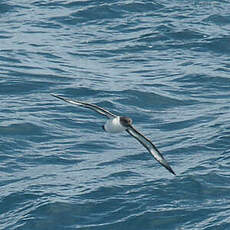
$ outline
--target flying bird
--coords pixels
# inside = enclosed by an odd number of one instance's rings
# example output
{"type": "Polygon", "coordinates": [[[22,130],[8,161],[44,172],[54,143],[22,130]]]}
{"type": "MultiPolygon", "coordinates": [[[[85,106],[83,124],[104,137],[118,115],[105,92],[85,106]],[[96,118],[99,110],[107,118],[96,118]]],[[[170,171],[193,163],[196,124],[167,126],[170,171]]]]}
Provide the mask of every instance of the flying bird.
{"type": "Polygon", "coordinates": [[[65,98],[55,94],[50,94],[53,96],[66,102],[86,108],[93,110],[104,116],[108,118],[108,119],[104,125],[103,124],[103,128],[106,132],[113,133],[117,133],[125,131],[127,132],[145,147],[154,158],[163,166],[170,172],[175,175],[175,173],[163,156],[152,142],[142,134],[138,131],[136,130],[132,124],[132,119],[126,116],[119,116],[112,113],[94,104],[89,103],[71,99],[65,98]]]}

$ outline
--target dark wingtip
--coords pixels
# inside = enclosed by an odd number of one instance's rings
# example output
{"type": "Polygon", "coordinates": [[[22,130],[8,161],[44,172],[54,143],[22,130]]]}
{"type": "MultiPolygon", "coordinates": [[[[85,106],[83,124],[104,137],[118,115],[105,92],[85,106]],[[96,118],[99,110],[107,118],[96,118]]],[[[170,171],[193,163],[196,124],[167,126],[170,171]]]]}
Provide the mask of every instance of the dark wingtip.
{"type": "Polygon", "coordinates": [[[51,93],[49,94],[52,96],[58,98],[59,98],[61,97],[55,94],[51,93]]]}
{"type": "Polygon", "coordinates": [[[169,168],[167,168],[173,175],[177,175],[176,174],[172,169],[170,166],[169,168]]]}
{"type": "Polygon", "coordinates": [[[50,95],[59,99],[62,100],[66,101],[66,99],[65,98],[55,94],[51,93],[50,95]]]}
{"type": "Polygon", "coordinates": [[[165,159],[162,163],[162,160],[160,163],[170,172],[174,175],[176,175],[176,174],[167,162],[165,159]]]}

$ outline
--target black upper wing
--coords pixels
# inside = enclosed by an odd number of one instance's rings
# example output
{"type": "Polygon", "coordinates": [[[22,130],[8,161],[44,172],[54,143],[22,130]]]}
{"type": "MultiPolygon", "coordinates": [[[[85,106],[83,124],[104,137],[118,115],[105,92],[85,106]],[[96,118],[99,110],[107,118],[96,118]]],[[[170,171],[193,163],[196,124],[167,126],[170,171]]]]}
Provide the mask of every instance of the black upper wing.
{"type": "Polygon", "coordinates": [[[170,172],[175,175],[175,173],[172,169],[168,163],[164,158],[163,156],[152,142],[139,132],[132,126],[130,126],[127,130],[128,133],[136,139],[152,154],[154,158],[170,172]]]}
{"type": "Polygon", "coordinates": [[[53,96],[69,103],[80,106],[93,110],[107,117],[108,118],[112,118],[117,117],[116,115],[98,106],[97,105],[84,102],[76,100],[74,100],[62,97],[58,95],[52,94],[51,95],[53,96]]]}

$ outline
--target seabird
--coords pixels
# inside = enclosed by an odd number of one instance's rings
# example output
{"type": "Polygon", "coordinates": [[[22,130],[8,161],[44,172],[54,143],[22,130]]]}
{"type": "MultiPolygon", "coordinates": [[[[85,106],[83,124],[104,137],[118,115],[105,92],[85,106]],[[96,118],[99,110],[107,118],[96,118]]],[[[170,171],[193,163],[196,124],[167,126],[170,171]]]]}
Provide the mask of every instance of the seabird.
{"type": "Polygon", "coordinates": [[[132,119],[128,117],[124,116],[119,116],[112,113],[94,104],[92,104],[76,100],[65,98],[55,94],[50,94],[53,96],[66,102],[83,107],[93,110],[107,117],[108,119],[104,125],[103,124],[103,129],[107,132],[114,133],[118,133],[124,131],[126,131],[145,147],[153,156],[156,160],[170,172],[175,175],[175,173],[170,166],[163,156],[152,142],[142,134],[138,131],[136,130],[132,124],[132,119]]]}

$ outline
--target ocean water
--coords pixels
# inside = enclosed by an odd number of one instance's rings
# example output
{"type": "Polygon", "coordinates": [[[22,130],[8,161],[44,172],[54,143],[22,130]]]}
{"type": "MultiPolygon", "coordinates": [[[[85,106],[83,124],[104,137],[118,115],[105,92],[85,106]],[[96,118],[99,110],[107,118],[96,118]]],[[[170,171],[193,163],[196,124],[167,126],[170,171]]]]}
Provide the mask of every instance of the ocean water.
{"type": "Polygon", "coordinates": [[[118,1],[24,0],[0,1],[0,102],[0,230],[62,230],[66,229],[99,230],[205,230],[230,230],[230,5],[229,1],[200,0],[118,1]],[[120,115],[126,115],[132,117],[135,127],[153,141],[178,175],[173,176],[155,161],[145,148],[126,133],[118,134],[105,133],[102,129],[105,118],[89,110],[73,106],[50,96],[51,92],[71,98],[94,103],[120,115]]]}

